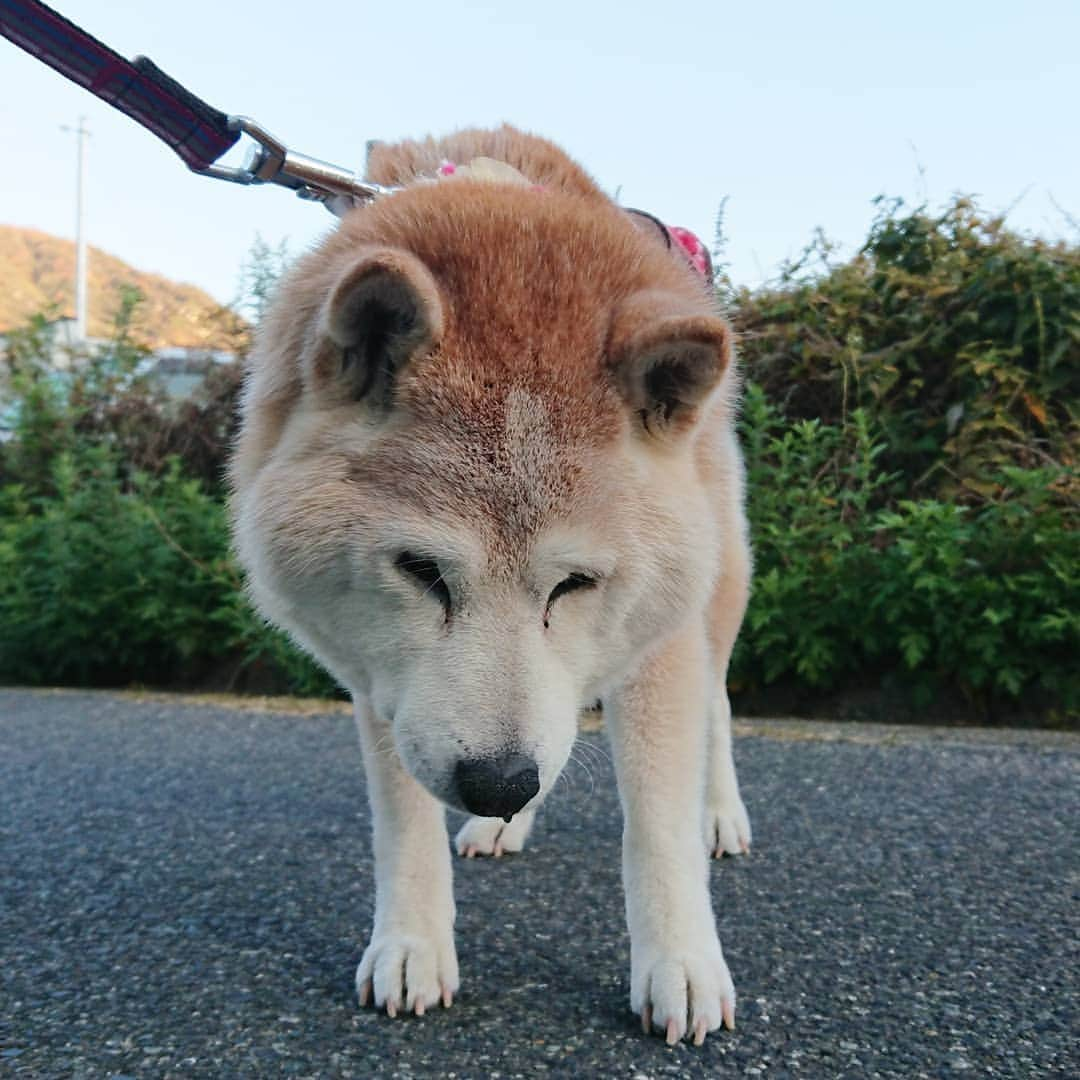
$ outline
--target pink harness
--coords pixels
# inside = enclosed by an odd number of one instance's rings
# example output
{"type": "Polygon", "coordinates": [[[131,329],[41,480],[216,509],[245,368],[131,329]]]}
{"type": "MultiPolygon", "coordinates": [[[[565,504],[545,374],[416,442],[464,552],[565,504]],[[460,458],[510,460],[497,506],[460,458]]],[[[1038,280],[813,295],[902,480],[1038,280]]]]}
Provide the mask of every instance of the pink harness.
{"type": "Polygon", "coordinates": [[[705,278],[711,281],[712,277],[712,268],[711,259],[703,242],[693,232],[678,226],[667,226],[667,231],[671,236],[682,248],[694,269],[705,278]]]}

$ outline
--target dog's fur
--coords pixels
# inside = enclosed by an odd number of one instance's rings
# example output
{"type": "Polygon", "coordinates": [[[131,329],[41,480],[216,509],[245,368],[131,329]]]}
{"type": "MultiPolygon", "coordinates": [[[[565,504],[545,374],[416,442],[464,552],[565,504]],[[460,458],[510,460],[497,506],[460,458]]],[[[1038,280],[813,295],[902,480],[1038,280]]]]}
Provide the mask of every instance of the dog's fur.
{"type": "Polygon", "coordinates": [[[448,1003],[458,986],[451,870],[442,803],[462,806],[453,773],[458,760],[521,752],[536,762],[541,790],[512,821],[473,817],[458,834],[459,853],[518,851],[540,803],[571,753],[579,710],[602,700],[625,818],[623,861],[631,950],[631,1007],[672,1041],[732,1023],[734,994],[710,908],[706,855],[747,850],[751,836],[732,761],[725,672],[747,599],[750,564],[743,510],[743,473],[732,425],[737,386],[728,327],[717,313],[713,294],[652,224],[623,211],[551,143],[505,128],[372,149],[368,179],[403,189],[354,212],[286,276],[259,332],[243,399],[242,430],[232,466],[235,543],[259,608],[323,663],[354,697],[374,820],[376,887],[374,930],[356,975],[359,994],[394,1014],[448,1003]],[[530,184],[453,177],[427,183],[444,159],[466,163],[479,155],[512,165],[530,184]],[[427,591],[402,561],[436,563],[440,577],[427,591]],[[579,573],[596,582],[550,599],[556,585],[579,573]]]}

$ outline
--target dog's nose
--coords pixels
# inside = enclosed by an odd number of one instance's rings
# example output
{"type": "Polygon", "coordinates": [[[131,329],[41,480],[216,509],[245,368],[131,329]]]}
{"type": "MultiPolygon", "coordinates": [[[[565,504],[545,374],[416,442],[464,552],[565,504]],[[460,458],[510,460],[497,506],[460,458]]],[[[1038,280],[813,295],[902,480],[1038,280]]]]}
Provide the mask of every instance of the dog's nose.
{"type": "Polygon", "coordinates": [[[508,820],[525,806],[540,788],[537,764],[525,755],[515,753],[495,758],[462,759],[456,763],[454,778],[462,803],[471,814],[484,817],[502,817],[508,820]]]}

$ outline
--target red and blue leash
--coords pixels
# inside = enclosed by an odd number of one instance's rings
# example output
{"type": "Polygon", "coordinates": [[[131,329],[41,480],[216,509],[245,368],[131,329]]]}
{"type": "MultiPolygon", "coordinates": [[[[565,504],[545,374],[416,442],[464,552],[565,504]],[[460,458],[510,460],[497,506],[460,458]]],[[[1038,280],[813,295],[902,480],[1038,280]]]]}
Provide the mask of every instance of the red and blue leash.
{"type": "MultiPolygon", "coordinates": [[[[319,202],[338,215],[393,190],[363,181],[355,172],[291,150],[253,119],[224,113],[204,102],[142,55],[130,62],[39,0],[0,0],[0,34],[142,125],[166,143],[196,173],[241,184],[270,183],[290,188],[303,198],[319,202]],[[243,167],[224,166],[217,163],[238,141],[245,133],[255,142],[243,167]]],[[[630,210],[655,224],[669,248],[675,247],[707,282],[712,283],[712,266],[706,246],[688,230],[666,226],[652,215],[630,210]]]]}
{"type": "Polygon", "coordinates": [[[322,202],[335,213],[384,193],[387,189],[363,181],[352,171],[290,150],[258,123],[246,117],[226,114],[203,101],[142,55],[129,61],[39,0],[0,0],[0,34],[77,84],[132,118],[167,144],[196,173],[243,184],[273,183],[290,188],[302,197],[322,202]],[[245,165],[239,168],[216,164],[238,141],[243,133],[256,140],[245,165]]]}

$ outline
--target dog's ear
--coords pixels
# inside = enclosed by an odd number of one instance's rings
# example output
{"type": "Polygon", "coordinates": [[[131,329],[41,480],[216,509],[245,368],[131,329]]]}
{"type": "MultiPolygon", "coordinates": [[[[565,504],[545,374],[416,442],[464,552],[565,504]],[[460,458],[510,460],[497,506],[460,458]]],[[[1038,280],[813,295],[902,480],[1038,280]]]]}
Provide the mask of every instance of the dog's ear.
{"type": "Polygon", "coordinates": [[[407,252],[388,248],[372,248],[365,251],[336,284],[324,311],[324,339],[330,347],[320,350],[319,373],[356,401],[365,400],[385,409],[391,404],[397,379],[408,363],[436,347],[442,335],[443,312],[436,281],[420,260],[407,252]]]}
{"type": "Polygon", "coordinates": [[[706,399],[718,385],[731,359],[731,331],[721,318],[697,312],[678,313],[685,303],[659,293],[642,293],[624,302],[615,313],[607,356],[620,393],[650,436],[675,437],[693,428],[706,399]]]}

